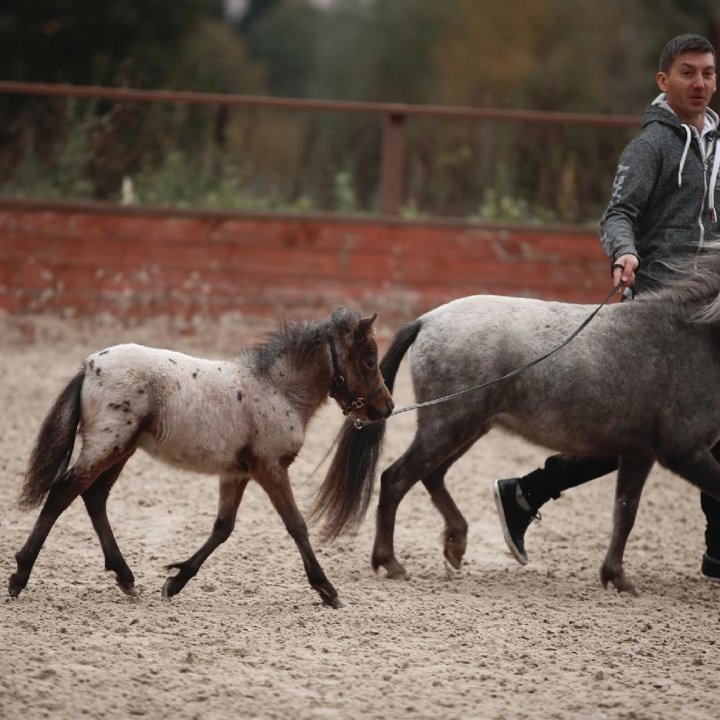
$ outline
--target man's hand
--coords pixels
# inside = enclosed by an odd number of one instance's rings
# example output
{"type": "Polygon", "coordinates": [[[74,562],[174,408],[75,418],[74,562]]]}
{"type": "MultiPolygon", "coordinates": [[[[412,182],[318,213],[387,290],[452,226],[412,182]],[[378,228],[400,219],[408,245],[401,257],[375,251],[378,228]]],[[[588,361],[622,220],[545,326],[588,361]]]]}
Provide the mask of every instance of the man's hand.
{"type": "Polygon", "coordinates": [[[630,287],[634,284],[636,277],[635,273],[639,265],[639,258],[633,254],[626,254],[615,259],[612,265],[612,276],[614,285],[621,283],[626,287],[630,287]]]}

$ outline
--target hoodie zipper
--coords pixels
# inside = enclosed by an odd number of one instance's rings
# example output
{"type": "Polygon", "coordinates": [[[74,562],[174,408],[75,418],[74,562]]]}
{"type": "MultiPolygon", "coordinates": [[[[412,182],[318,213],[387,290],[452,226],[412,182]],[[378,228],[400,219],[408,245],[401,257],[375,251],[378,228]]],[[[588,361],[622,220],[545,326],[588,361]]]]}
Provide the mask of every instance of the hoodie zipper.
{"type": "Polygon", "coordinates": [[[702,144],[702,140],[697,129],[693,127],[692,130],[698,143],[702,159],[703,189],[703,195],[698,218],[698,223],[700,232],[699,241],[695,257],[694,268],[697,269],[697,260],[703,247],[705,231],[703,220],[703,215],[705,211],[705,204],[707,196],[708,187],[707,176],[707,156],[702,144]]]}

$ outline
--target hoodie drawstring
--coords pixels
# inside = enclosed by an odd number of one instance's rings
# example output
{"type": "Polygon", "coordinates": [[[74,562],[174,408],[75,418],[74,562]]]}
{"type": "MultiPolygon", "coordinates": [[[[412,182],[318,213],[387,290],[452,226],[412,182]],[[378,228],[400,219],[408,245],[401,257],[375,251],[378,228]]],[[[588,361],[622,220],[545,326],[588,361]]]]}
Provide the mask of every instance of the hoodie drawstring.
{"type": "Polygon", "coordinates": [[[681,125],[685,129],[686,135],[686,140],[683,152],[681,158],[678,171],[678,187],[682,187],[682,174],[683,170],[691,143],[692,138],[692,134],[689,126],[685,124],[681,125]]]}
{"type": "Polygon", "coordinates": [[[715,207],[715,189],[720,168],[720,149],[718,146],[717,134],[713,140],[714,148],[714,152],[712,168],[710,177],[710,181],[708,201],[709,215],[712,222],[717,222],[717,213],[715,207]]]}

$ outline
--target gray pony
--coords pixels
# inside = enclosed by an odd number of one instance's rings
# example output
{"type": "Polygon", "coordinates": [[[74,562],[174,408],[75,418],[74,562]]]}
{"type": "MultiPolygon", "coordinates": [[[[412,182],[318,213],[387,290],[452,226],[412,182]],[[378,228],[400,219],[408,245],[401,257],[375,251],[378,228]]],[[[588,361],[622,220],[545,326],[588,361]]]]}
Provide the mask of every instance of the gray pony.
{"type": "MultiPolygon", "coordinates": [[[[440,404],[419,408],[416,434],[406,452],[382,473],[375,540],[371,560],[374,569],[384,567],[389,577],[406,577],[406,570],[396,557],[393,540],[396,511],[404,495],[421,480],[444,519],[444,556],[456,568],[460,566],[466,547],[467,523],[445,486],[445,472],[494,425],[557,452],[574,456],[619,457],[612,537],[600,573],[602,583],[636,595],[635,587],[623,570],[623,553],[635,519],[644,482],[655,461],[720,500],[720,466],[709,451],[720,436],[720,245],[714,245],[701,257],[675,267],[676,279],[664,288],[629,302],[606,305],[574,340],[546,360],[509,379],[440,404]]],[[[471,296],[444,304],[399,329],[380,364],[386,384],[392,390],[399,364],[410,348],[411,375],[417,403],[425,402],[497,378],[550,352],[573,333],[594,308],[588,306],[495,296],[471,296]]],[[[385,428],[385,421],[356,430],[349,423],[341,430],[338,447],[316,502],[315,515],[324,518],[324,534],[329,540],[360,523],[368,507],[385,428]]]]}

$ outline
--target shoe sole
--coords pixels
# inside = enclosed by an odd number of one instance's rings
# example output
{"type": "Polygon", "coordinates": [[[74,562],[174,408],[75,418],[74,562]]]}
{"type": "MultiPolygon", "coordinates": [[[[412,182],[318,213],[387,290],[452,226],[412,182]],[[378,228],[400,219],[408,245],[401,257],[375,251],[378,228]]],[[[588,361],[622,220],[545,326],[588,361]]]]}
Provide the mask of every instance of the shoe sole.
{"type": "Polygon", "coordinates": [[[505,541],[508,548],[513,556],[519,564],[524,565],[528,563],[527,555],[523,555],[514,544],[508,528],[498,484],[498,480],[494,482],[493,489],[496,507],[505,541]]]}
{"type": "Polygon", "coordinates": [[[716,577],[707,575],[702,572],[701,571],[700,575],[702,579],[708,582],[715,584],[720,584],[720,577],[716,577]]]}

